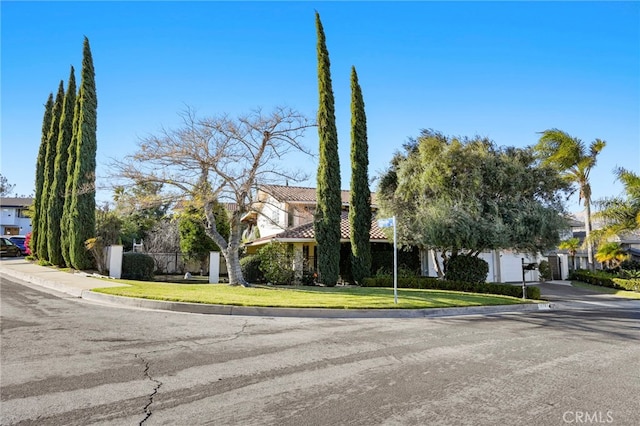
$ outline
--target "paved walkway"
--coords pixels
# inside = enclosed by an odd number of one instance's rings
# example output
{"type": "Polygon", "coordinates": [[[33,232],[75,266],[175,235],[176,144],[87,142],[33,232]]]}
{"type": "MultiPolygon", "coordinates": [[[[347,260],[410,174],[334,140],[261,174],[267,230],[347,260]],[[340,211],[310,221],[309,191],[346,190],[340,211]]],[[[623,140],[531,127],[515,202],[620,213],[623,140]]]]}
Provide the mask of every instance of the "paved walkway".
{"type": "Polygon", "coordinates": [[[392,309],[388,310],[372,309],[352,310],[336,309],[244,307],[240,306],[216,305],[175,302],[168,302],[113,296],[91,292],[91,288],[102,287],[119,286],[123,284],[102,280],[98,281],[97,277],[84,273],[73,273],[40,266],[22,259],[1,259],[0,264],[0,273],[43,287],[77,297],[97,302],[144,308],[208,314],[309,317],[326,317],[339,318],[354,317],[358,318],[387,317],[403,317],[407,318],[486,314],[556,309],[560,307],[571,307],[576,298],[583,299],[580,303],[602,304],[620,299],[610,295],[605,295],[574,287],[567,281],[553,281],[545,283],[530,283],[540,287],[543,295],[550,303],[453,308],[418,309],[408,310],[392,309]]]}

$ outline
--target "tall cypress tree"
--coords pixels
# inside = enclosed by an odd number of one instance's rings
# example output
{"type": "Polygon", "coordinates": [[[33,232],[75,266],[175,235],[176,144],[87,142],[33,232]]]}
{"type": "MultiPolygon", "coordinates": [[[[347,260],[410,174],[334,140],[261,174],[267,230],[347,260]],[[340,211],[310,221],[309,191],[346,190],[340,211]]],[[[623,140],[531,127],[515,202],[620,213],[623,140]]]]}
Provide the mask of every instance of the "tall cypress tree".
{"type": "Polygon", "coordinates": [[[64,192],[66,187],[67,173],[68,152],[72,137],[73,127],[73,117],[76,100],[76,85],[73,65],[71,68],[68,85],[63,104],[62,113],[60,120],[54,167],[54,173],[53,182],[50,189],[50,195],[48,201],[47,240],[49,261],[54,265],[65,266],[65,261],[62,253],[61,240],[61,221],[63,213],[64,201],[64,192]]]}
{"type": "Polygon", "coordinates": [[[48,235],[47,235],[49,216],[49,200],[54,173],[54,166],[56,154],[56,148],[58,137],[60,121],[64,99],[64,85],[61,79],[52,111],[51,125],[47,137],[47,142],[44,171],[44,178],[43,187],[40,199],[39,208],[38,230],[39,236],[37,242],[37,252],[39,259],[48,261],[48,235]]]}
{"type": "Polygon", "coordinates": [[[32,233],[29,245],[32,254],[37,255],[37,243],[39,235],[40,207],[43,189],[46,158],[46,154],[48,135],[51,125],[53,105],[54,105],[53,93],[50,93],[47,101],[45,105],[45,109],[42,126],[41,141],[38,153],[37,159],[35,181],[35,192],[33,218],[31,218],[32,228],[32,233]]]}
{"type": "Polygon", "coordinates": [[[360,284],[364,278],[370,275],[371,263],[370,235],[371,221],[370,191],[368,179],[368,147],[366,117],[363,98],[355,67],[352,67],[351,78],[351,165],[352,171],[350,193],[350,208],[349,212],[352,274],[356,283],[360,284]]]}
{"type": "Polygon", "coordinates": [[[87,269],[93,267],[93,261],[84,244],[86,240],[95,236],[95,181],[97,138],[97,99],[95,83],[95,75],[92,57],[88,38],[85,37],[84,42],[80,89],[78,100],[78,115],[77,126],[75,130],[76,156],[73,177],[72,196],[69,219],[69,251],[72,266],[77,269],[87,269]]]}
{"type": "Polygon", "coordinates": [[[335,121],[335,115],[334,98],[330,73],[330,62],[323,27],[318,12],[316,12],[317,47],[319,102],[318,118],[319,148],[319,161],[317,177],[317,205],[314,225],[315,235],[318,246],[318,273],[320,282],[328,286],[336,285],[339,275],[340,248],[341,194],[340,172],[337,131],[335,121]]]}
{"type": "Polygon", "coordinates": [[[77,146],[78,124],[80,114],[79,111],[80,106],[79,103],[80,95],[82,91],[81,87],[75,101],[72,126],[72,134],[70,143],[68,149],[68,157],[66,167],[66,179],[64,193],[64,199],[63,212],[60,227],[61,232],[60,236],[61,250],[66,265],[71,267],[70,240],[71,206],[73,199],[73,177],[75,168],[77,153],[77,146]]]}

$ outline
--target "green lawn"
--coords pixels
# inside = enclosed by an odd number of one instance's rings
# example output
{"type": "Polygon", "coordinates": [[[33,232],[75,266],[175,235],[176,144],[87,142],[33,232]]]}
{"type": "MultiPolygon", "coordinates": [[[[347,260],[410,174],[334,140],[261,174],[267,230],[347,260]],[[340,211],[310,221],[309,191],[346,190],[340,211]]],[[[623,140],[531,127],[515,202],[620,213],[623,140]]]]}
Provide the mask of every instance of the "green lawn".
{"type": "Polygon", "coordinates": [[[178,284],[117,280],[129,286],[92,289],[94,291],[105,294],[161,300],[226,305],[272,307],[363,309],[380,309],[387,308],[412,309],[477,306],[488,305],[506,305],[523,303],[522,299],[504,296],[433,290],[398,289],[398,305],[394,304],[393,288],[333,287],[284,287],[258,286],[247,288],[218,284],[178,284]]]}
{"type": "Polygon", "coordinates": [[[579,281],[572,281],[572,286],[582,288],[596,292],[601,293],[608,294],[612,294],[621,297],[632,299],[640,299],[640,292],[621,290],[608,287],[600,286],[593,285],[579,281]]]}

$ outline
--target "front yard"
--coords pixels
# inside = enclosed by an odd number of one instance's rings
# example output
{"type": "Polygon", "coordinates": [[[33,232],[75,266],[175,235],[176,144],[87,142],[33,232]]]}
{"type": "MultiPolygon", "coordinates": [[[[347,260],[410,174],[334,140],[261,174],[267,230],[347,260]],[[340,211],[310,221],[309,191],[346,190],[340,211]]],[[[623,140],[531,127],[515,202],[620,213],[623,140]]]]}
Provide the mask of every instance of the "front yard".
{"type": "Polygon", "coordinates": [[[267,307],[318,308],[357,309],[413,309],[480,306],[487,305],[506,305],[523,303],[522,299],[506,296],[434,290],[398,289],[398,305],[394,304],[393,288],[336,287],[270,286],[257,286],[248,288],[231,286],[223,284],[180,284],[116,280],[126,285],[120,287],[98,288],[92,290],[104,294],[159,300],[210,304],[267,307]]]}

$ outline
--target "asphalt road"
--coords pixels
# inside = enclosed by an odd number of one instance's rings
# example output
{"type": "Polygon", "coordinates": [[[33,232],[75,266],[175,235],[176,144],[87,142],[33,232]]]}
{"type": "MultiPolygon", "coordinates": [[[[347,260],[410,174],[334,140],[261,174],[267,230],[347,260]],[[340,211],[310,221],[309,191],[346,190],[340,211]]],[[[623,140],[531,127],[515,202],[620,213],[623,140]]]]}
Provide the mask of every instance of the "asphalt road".
{"type": "Polygon", "coordinates": [[[640,425],[640,308],[636,303],[575,305],[570,309],[503,315],[408,319],[314,319],[222,316],[139,310],[100,305],[48,291],[3,276],[0,286],[1,310],[0,424],[5,425],[202,425],[553,425],[605,423],[619,425],[640,425]]]}

